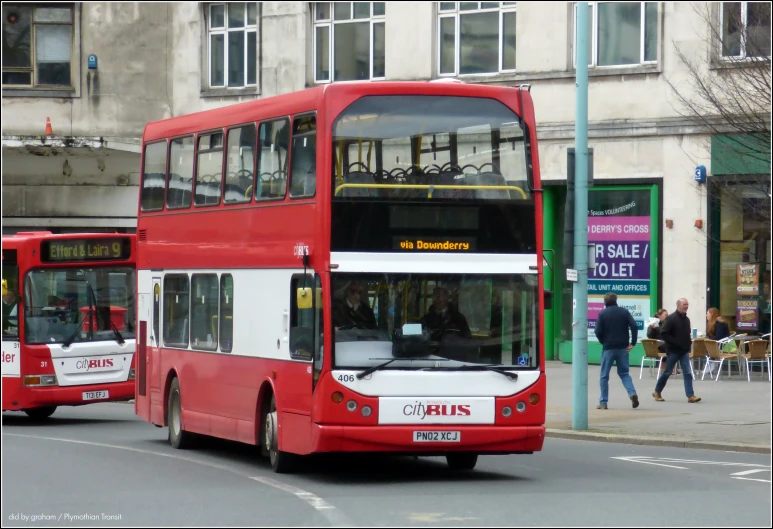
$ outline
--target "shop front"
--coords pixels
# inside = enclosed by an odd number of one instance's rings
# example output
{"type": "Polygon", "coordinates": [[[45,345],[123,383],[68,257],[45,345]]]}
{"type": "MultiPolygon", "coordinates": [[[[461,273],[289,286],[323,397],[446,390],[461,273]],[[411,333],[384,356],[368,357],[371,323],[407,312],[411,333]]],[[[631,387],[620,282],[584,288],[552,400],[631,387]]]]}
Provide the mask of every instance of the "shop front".
{"type": "Polygon", "coordinates": [[[707,238],[708,260],[708,306],[717,308],[730,325],[731,331],[759,335],[771,332],[771,183],[769,150],[766,163],[756,148],[744,148],[752,144],[742,136],[715,136],[712,140],[712,172],[708,184],[709,221],[707,238]]]}

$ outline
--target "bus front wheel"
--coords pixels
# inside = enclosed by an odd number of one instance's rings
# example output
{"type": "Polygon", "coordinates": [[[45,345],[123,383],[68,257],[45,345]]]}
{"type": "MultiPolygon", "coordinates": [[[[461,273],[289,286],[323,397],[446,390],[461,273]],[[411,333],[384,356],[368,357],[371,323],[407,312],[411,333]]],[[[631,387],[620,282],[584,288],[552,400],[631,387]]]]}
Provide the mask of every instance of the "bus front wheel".
{"type": "Polygon", "coordinates": [[[177,449],[183,449],[190,446],[191,442],[192,434],[183,430],[181,415],[181,398],[179,382],[176,377],[171,383],[168,400],[167,416],[167,420],[169,431],[168,438],[171,446],[177,449]]]}
{"type": "Polygon", "coordinates": [[[24,411],[30,418],[37,419],[45,419],[49,417],[54,413],[58,406],[45,406],[47,407],[42,407],[26,409],[24,411]]]}
{"type": "Polygon", "coordinates": [[[296,457],[292,454],[278,450],[278,413],[276,409],[275,399],[272,394],[270,407],[264,418],[264,434],[265,432],[264,444],[268,451],[271,465],[275,473],[289,473],[294,469],[296,457]]]}
{"type": "Polygon", "coordinates": [[[476,465],[478,457],[478,454],[460,453],[453,453],[446,456],[448,465],[451,469],[458,470],[472,470],[476,465]]]}

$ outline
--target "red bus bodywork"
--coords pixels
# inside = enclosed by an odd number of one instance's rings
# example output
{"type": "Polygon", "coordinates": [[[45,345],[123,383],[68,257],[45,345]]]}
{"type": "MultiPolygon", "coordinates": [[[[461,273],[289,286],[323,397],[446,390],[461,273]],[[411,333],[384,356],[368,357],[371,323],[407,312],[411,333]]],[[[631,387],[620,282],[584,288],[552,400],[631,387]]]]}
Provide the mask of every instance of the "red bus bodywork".
{"type": "MultiPolygon", "coordinates": [[[[331,261],[331,203],[333,158],[331,140],[334,120],[351,104],[363,96],[406,94],[487,98],[500,102],[519,116],[530,132],[534,217],[529,227],[536,239],[536,256],[542,256],[542,199],[534,111],[530,94],[524,89],[451,83],[417,82],[380,82],[335,84],[150,123],[144,128],[143,146],[187,135],[221,130],[227,136],[232,127],[316,111],[317,180],[315,197],[295,200],[287,194],[279,200],[231,205],[220,202],[213,206],[145,211],[140,207],[138,215],[138,285],[139,311],[137,395],[135,409],[138,416],[159,427],[169,425],[170,387],[176,378],[179,385],[181,430],[265,446],[266,416],[272,396],[276,403],[278,451],[291,454],[351,451],[395,452],[427,455],[456,452],[487,454],[532,453],[543,448],[545,411],[544,326],[538,316],[538,365],[528,386],[512,394],[495,396],[495,419],[492,424],[457,424],[452,428],[462,434],[462,443],[412,442],[416,424],[379,425],[379,396],[360,393],[336,380],[330,354],[325,353],[320,370],[312,369],[312,363],[277,357],[282,336],[277,337],[275,346],[262,351],[259,344],[237,355],[160,346],[152,331],[154,285],[161,285],[164,273],[241,273],[248,270],[304,270],[298,248],[308,248],[308,267],[319,276],[323,292],[331,292],[331,276],[338,264],[331,261]],[[351,400],[357,401],[358,413],[349,412],[344,404],[351,400]],[[373,410],[367,418],[358,411],[366,405],[373,410]],[[342,393],[341,404],[332,400],[333,393],[342,393]],[[507,406],[513,410],[509,417],[501,412],[507,406]],[[525,410],[514,411],[519,403],[525,403],[525,410]]],[[[258,326],[266,309],[276,302],[277,319],[288,297],[276,299],[272,294],[242,290],[234,278],[234,296],[251,296],[258,326]]],[[[535,259],[532,268],[538,279],[538,315],[544,310],[542,259],[535,259]]],[[[333,347],[331,332],[324,332],[323,349],[330,352],[333,347]]],[[[323,297],[324,322],[330,321],[330,298],[323,297]]],[[[429,430],[449,430],[448,426],[433,424],[429,430]]],[[[143,148],[143,168],[147,154],[143,148]]]]}
{"type": "MultiPolygon", "coordinates": [[[[129,308],[134,306],[134,284],[136,248],[136,236],[129,234],[104,234],[94,233],[54,235],[49,232],[25,232],[3,237],[3,280],[10,283],[11,296],[16,296],[16,317],[9,333],[4,322],[3,338],[2,411],[24,411],[34,417],[47,417],[59,406],[77,406],[95,402],[126,401],[134,398],[134,358],[135,340],[130,333],[135,319],[129,316],[129,308]],[[35,306],[30,297],[30,273],[42,277],[40,284],[54,285],[57,277],[96,274],[102,274],[102,289],[97,285],[97,294],[109,308],[112,325],[127,336],[121,346],[110,332],[110,338],[94,338],[87,343],[77,339],[68,347],[63,346],[62,334],[54,330],[54,325],[63,325],[61,318],[72,317],[68,330],[81,320],[80,331],[86,335],[99,328],[96,314],[89,310],[88,290],[81,291],[85,297],[75,301],[81,303],[86,299],[84,306],[67,305],[66,299],[59,299],[60,303],[49,307],[35,306]],[[59,263],[46,258],[42,252],[53,244],[69,250],[82,241],[89,241],[80,247],[96,253],[101,250],[109,251],[110,245],[117,244],[120,258],[101,257],[90,261],[67,255],[59,263]],[[106,275],[114,272],[130,286],[119,295],[115,286],[106,275]],[[31,320],[45,319],[49,328],[30,328],[31,320]],[[44,339],[36,338],[38,332],[47,333],[44,339]]],[[[55,289],[31,295],[40,298],[56,293],[55,289]]],[[[62,283],[77,281],[61,279],[62,283]]]]}

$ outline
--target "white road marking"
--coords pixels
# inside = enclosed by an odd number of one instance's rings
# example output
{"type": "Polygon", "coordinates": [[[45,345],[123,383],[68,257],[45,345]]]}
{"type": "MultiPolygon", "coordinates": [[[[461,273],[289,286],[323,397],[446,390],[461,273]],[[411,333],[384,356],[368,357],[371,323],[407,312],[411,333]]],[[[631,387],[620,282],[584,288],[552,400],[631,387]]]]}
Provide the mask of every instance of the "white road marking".
{"type": "Polygon", "coordinates": [[[731,474],[731,476],[743,476],[756,473],[769,471],[769,469],[761,468],[757,468],[759,469],[755,469],[747,470],[731,474]]]}
{"type": "Polygon", "coordinates": [[[731,478],[735,479],[753,481],[771,483],[771,480],[753,478],[739,477],[744,476],[756,473],[763,472],[769,472],[771,469],[761,468],[755,469],[747,470],[731,474],[731,478]]]}
{"type": "Polygon", "coordinates": [[[110,448],[122,450],[149,455],[174,459],[209,467],[234,474],[248,479],[253,480],[292,494],[308,503],[313,507],[334,526],[350,526],[354,525],[348,518],[335,507],[311,493],[276,480],[261,477],[249,476],[226,466],[174,454],[169,454],[119,445],[61,438],[28,435],[3,432],[2,436],[7,436],[45,440],[110,448]]]}
{"type": "Polygon", "coordinates": [[[335,507],[317,496],[309,492],[276,480],[265,477],[253,476],[249,478],[264,484],[292,494],[306,502],[328,519],[335,526],[348,526],[353,524],[343,515],[339,513],[335,507]]]}
{"type": "Polygon", "coordinates": [[[636,456],[632,456],[630,457],[611,457],[612,459],[616,459],[631,462],[637,463],[648,464],[656,466],[660,466],[679,469],[687,469],[687,467],[676,466],[672,465],[662,464],[644,460],[639,460],[642,459],[636,456]]]}

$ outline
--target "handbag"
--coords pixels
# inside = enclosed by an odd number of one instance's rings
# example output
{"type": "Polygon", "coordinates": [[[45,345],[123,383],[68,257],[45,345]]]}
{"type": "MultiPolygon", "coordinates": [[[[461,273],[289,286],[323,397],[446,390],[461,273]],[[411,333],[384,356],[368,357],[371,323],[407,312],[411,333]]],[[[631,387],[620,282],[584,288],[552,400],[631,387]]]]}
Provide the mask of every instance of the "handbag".
{"type": "Polygon", "coordinates": [[[722,352],[725,353],[736,353],[738,352],[738,348],[736,343],[735,340],[730,340],[722,346],[722,352]]]}

